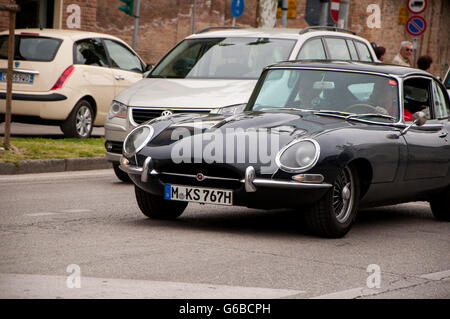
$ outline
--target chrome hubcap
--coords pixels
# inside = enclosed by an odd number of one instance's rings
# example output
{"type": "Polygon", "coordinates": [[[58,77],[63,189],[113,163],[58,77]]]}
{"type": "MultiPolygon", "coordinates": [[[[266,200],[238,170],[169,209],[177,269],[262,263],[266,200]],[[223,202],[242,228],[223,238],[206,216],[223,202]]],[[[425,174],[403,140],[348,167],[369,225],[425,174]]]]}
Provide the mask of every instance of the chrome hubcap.
{"type": "Polygon", "coordinates": [[[353,178],[350,169],[346,168],[341,171],[337,177],[334,185],[333,198],[333,210],[336,215],[336,218],[339,223],[345,223],[350,216],[353,206],[354,200],[353,196],[354,192],[353,185],[353,178]]]}
{"type": "Polygon", "coordinates": [[[82,105],[79,109],[76,116],[76,129],[79,136],[84,137],[88,135],[91,129],[92,125],[92,116],[89,107],[82,105]]]}

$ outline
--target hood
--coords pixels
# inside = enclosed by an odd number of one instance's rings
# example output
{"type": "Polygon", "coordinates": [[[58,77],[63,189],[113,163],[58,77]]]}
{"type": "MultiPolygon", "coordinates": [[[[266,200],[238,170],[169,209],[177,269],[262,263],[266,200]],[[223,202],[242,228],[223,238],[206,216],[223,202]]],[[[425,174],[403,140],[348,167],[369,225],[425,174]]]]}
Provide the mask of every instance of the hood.
{"type": "Polygon", "coordinates": [[[280,149],[295,139],[302,137],[313,137],[323,132],[353,125],[344,120],[333,117],[318,116],[311,113],[257,112],[245,112],[240,114],[227,117],[216,115],[199,116],[195,117],[186,115],[174,116],[165,120],[160,120],[155,123],[155,136],[142,151],[141,155],[150,156],[156,160],[194,163],[205,162],[228,163],[243,170],[248,162],[258,168],[265,167],[264,174],[274,173],[277,169],[275,165],[275,158],[280,149]]]}
{"type": "Polygon", "coordinates": [[[151,78],[144,78],[120,93],[114,99],[126,105],[136,107],[190,108],[203,108],[208,109],[247,102],[252,92],[257,80],[236,80],[214,79],[173,79],[151,78]]]}

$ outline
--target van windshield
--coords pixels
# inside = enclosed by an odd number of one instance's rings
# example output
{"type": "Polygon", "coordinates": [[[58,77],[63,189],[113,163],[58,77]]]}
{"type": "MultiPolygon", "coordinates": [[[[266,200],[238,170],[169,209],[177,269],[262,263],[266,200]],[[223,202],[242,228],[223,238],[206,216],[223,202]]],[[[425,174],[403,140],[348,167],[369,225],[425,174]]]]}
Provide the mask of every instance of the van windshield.
{"type": "Polygon", "coordinates": [[[165,56],[158,64],[148,77],[165,78],[214,78],[237,79],[245,78],[252,79],[257,79],[265,66],[288,59],[296,40],[260,38],[244,38],[232,37],[227,38],[187,39],[183,41],[165,56]]]}
{"type": "MultiPolygon", "coordinates": [[[[61,39],[51,38],[47,37],[16,35],[15,37],[14,60],[37,61],[49,62],[53,60],[57,52],[62,41],[61,39]]],[[[0,36],[0,59],[8,59],[8,35],[0,36]]]]}

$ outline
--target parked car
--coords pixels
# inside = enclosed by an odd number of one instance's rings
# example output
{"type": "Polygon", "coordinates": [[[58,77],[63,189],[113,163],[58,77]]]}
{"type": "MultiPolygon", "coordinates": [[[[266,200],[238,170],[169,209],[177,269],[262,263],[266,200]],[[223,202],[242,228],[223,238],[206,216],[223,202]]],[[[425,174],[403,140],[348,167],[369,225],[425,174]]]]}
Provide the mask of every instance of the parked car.
{"type": "Polygon", "coordinates": [[[268,65],[284,60],[307,59],[329,59],[363,61],[377,61],[372,47],[368,41],[348,31],[331,27],[311,27],[303,29],[224,29],[208,28],[186,38],[173,48],[155,67],[148,76],[115,97],[105,126],[106,150],[106,158],[113,163],[114,170],[118,178],[124,181],[129,181],[128,177],[118,168],[123,142],[127,133],[138,125],[150,119],[164,115],[182,112],[207,113],[213,109],[233,104],[246,103],[263,68],[268,65]]]}
{"type": "Polygon", "coordinates": [[[450,97],[450,67],[447,71],[447,73],[445,77],[443,82],[446,88],[449,95],[450,97]]]}
{"type": "MultiPolygon", "coordinates": [[[[18,29],[15,33],[15,45],[13,85],[12,117],[13,121],[37,124],[59,125],[65,136],[84,138],[90,136],[93,126],[103,126],[113,97],[133,83],[141,79],[146,69],[146,65],[126,43],[116,37],[104,34],[69,30],[39,29],[18,29]]],[[[8,32],[0,32],[0,116],[4,121],[8,52],[8,32]]]]}
{"type": "Polygon", "coordinates": [[[327,237],[342,237],[350,230],[359,208],[416,201],[429,201],[433,215],[440,220],[450,221],[450,150],[449,129],[450,101],[441,82],[430,74],[416,69],[390,65],[348,62],[286,62],[267,67],[259,79],[247,105],[224,108],[207,115],[179,114],[151,120],[134,129],[125,139],[120,167],[130,176],[135,185],[136,200],[143,214],[153,219],[172,219],[181,215],[189,202],[244,206],[258,208],[293,208],[304,213],[305,221],[312,233],[327,237]],[[415,113],[412,121],[405,120],[406,109],[415,113]]]}

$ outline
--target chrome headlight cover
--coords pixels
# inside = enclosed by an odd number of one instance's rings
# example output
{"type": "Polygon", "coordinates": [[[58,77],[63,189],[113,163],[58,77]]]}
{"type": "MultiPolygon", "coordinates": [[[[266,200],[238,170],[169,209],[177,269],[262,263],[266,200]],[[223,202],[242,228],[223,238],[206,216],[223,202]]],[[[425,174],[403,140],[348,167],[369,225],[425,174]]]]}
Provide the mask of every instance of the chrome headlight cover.
{"type": "Polygon", "coordinates": [[[124,141],[123,146],[123,153],[126,157],[130,157],[134,155],[147,145],[147,144],[152,138],[154,134],[154,130],[152,126],[148,125],[141,125],[132,130],[127,136],[124,141]]]}
{"type": "Polygon", "coordinates": [[[124,104],[117,101],[113,100],[108,113],[108,119],[111,119],[115,117],[124,118],[126,118],[128,107],[128,106],[124,104]]]}
{"type": "Polygon", "coordinates": [[[308,138],[293,141],[281,149],[276,156],[275,161],[278,167],[282,170],[286,172],[293,173],[299,173],[307,171],[316,165],[320,155],[320,145],[316,140],[308,138]]]}

